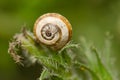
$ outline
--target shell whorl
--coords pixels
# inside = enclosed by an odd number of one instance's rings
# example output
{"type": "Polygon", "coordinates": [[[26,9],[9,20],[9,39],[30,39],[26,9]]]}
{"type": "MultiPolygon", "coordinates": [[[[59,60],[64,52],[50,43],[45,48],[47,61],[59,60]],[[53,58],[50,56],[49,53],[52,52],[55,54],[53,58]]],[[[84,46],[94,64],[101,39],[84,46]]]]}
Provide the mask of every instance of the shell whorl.
{"type": "Polygon", "coordinates": [[[35,21],[34,29],[34,33],[36,37],[39,42],[44,44],[50,46],[52,49],[57,50],[61,49],[71,38],[72,34],[72,29],[71,25],[67,19],[61,15],[57,13],[48,13],[46,14],[45,14],[38,18],[36,22],[35,21]]]}

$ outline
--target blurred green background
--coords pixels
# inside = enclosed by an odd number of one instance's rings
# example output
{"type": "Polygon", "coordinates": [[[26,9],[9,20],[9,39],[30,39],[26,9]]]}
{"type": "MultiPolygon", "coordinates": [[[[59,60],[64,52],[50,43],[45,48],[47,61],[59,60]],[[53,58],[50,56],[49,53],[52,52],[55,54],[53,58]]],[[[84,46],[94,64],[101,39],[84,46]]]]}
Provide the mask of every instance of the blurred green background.
{"type": "Polygon", "coordinates": [[[67,18],[71,23],[73,27],[73,38],[74,42],[79,42],[80,36],[84,36],[86,39],[91,41],[100,49],[101,49],[104,43],[105,35],[106,32],[109,31],[114,35],[114,37],[112,41],[112,57],[116,59],[115,60],[114,64],[117,71],[120,72],[120,64],[119,60],[120,56],[120,0],[0,0],[0,80],[36,80],[37,77],[39,77],[40,71],[39,73],[40,70],[38,65],[29,67],[30,68],[20,66],[14,63],[14,62],[8,53],[8,50],[9,42],[14,34],[19,32],[24,25],[26,25],[28,29],[30,29],[32,31],[35,20],[41,15],[45,13],[52,12],[60,13],[61,14],[67,18]]]}

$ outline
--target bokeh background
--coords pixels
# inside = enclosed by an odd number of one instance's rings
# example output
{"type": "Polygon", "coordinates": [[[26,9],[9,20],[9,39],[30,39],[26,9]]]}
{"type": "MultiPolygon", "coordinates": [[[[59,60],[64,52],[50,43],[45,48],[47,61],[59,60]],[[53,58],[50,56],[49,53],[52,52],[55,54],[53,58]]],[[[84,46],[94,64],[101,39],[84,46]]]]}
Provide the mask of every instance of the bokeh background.
{"type": "Polygon", "coordinates": [[[80,36],[84,36],[88,41],[92,41],[99,48],[100,48],[104,45],[105,33],[109,30],[114,37],[112,41],[112,55],[115,59],[115,60],[114,64],[117,71],[120,72],[120,60],[119,62],[120,54],[120,0],[0,0],[0,80],[36,80],[40,73],[39,65],[32,66],[27,68],[28,67],[23,67],[16,64],[14,62],[8,53],[8,50],[9,42],[14,34],[20,32],[21,28],[25,25],[26,25],[26,27],[32,31],[35,20],[41,15],[45,13],[52,12],[60,13],[61,14],[67,18],[71,23],[73,27],[73,38],[72,38],[74,42],[79,42],[80,36]]]}

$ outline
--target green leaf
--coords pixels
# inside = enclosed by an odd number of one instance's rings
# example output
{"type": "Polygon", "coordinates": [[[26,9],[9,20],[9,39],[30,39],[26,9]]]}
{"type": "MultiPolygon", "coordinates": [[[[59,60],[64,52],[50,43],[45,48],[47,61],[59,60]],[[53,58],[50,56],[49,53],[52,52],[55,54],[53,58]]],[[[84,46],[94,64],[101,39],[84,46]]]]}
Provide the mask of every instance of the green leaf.
{"type": "Polygon", "coordinates": [[[44,67],[40,77],[39,80],[43,80],[49,78],[50,76],[50,74],[48,70],[44,67]]]}

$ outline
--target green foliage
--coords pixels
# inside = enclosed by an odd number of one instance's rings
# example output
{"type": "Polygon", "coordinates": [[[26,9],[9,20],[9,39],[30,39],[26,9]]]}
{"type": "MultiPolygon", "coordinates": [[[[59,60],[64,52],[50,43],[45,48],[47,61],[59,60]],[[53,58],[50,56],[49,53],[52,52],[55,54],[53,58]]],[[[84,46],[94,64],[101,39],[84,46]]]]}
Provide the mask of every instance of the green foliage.
{"type": "Polygon", "coordinates": [[[29,65],[34,63],[37,62],[43,66],[43,70],[40,76],[39,80],[78,80],[113,80],[113,79],[115,75],[113,73],[112,75],[112,70],[110,66],[110,51],[111,42],[110,44],[111,36],[108,35],[106,40],[105,42],[105,46],[104,51],[102,50],[99,52],[94,45],[88,42],[83,38],[80,39],[80,44],[75,43],[72,41],[70,42],[59,51],[54,51],[50,49],[48,48],[50,47],[37,43],[37,42],[34,37],[33,33],[24,29],[22,33],[16,35],[11,43],[10,42],[9,52],[16,62],[21,63],[24,65],[25,65],[24,60],[28,60],[30,61],[26,63],[29,64],[29,65]],[[22,57],[23,58],[18,58],[18,56],[22,57]],[[101,52],[106,52],[102,54],[101,52]],[[14,45],[14,49],[13,47],[14,45]],[[18,53],[19,51],[19,55],[18,53]],[[20,53],[21,51],[21,55],[20,53]],[[18,45],[20,46],[17,46],[18,45]],[[11,52],[12,51],[14,52],[11,52]]]}
{"type": "MultiPolygon", "coordinates": [[[[7,51],[8,47],[8,43],[13,35],[20,30],[21,27],[25,24],[26,24],[28,29],[29,27],[32,31],[35,20],[41,15],[45,13],[54,12],[59,13],[63,15],[71,22],[73,29],[73,36],[72,38],[74,42],[77,42],[80,46],[80,48],[75,50],[71,49],[76,54],[72,54],[72,59],[75,55],[79,55],[81,56],[79,59],[77,56],[77,60],[81,61],[84,57],[82,57],[82,53],[80,52],[82,43],[80,42],[79,38],[80,36],[84,36],[86,38],[87,42],[88,45],[90,42],[88,42],[90,40],[95,43],[95,46],[97,46],[97,51],[99,52],[99,56],[102,61],[102,62],[112,75],[113,74],[117,74],[119,78],[115,78],[112,80],[120,80],[120,74],[118,74],[115,70],[115,69],[120,72],[120,64],[119,60],[120,56],[120,0],[30,0],[0,0],[0,80],[34,80],[35,76],[30,76],[35,74],[31,73],[33,72],[29,73],[30,70],[31,72],[33,68],[28,68],[22,67],[22,70],[18,68],[21,66],[17,66],[12,60],[7,51]],[[109,41],[107,39],[107,43],[108,42],[106,46],[102,47],[104,42],[104,33],[109,30],[114,35],[114,39],[112,41],[113,44],[109,51],[107,49],[109,45],[109,41]],[[115,60],[109,60],[112,58],[107,56],[111,56],[112,53],[112,57],[115,57],[115,60]],[[111,70],[111,64],[115,66],[111,70]],[[28,75],[23,75],[26,73],[28,75]],[[26,70],[30,69],[27,72],[26,70]],[[24,74],[20,73],[23,72],[24,74]]],[[[46,50],[43,46],[44,50],[40,50],[43,54],[47,53],[48,48],[46,50]]],[[[31,62],[31,57],[30,56],[30,60],[24,61],[27,62],[31,62]]],[[[18,54],[22,52],[17,52],[17,54],[18,54]]],[[[18,58],[20,57],[17,57],[18,62],[19,62],[18,58]]],[[[111,45],[111,40],[110,43],[111,45]]]]}

